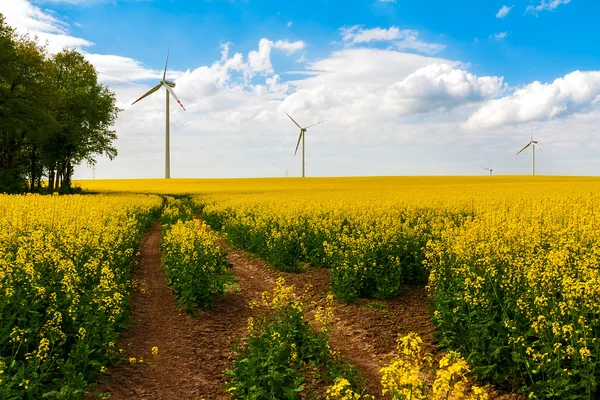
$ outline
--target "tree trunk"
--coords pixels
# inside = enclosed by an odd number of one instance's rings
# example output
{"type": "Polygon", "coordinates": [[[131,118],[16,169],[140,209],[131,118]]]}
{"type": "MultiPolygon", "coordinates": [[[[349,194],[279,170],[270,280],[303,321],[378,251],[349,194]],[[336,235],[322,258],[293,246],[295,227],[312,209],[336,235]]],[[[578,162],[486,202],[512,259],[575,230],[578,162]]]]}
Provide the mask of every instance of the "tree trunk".
{"type": "Polygon", "coordinates": [[[55,174],[55,169],[53,168],[49,168],[48,175],[48,191],[52,192],[54,188],[55,174]]]}
{"type": "Polygon", "coordinates": [[[30,193],[34,193],[35,189],[36,175],[36,153],[35,148],[32,144],[31,148],[30,157],[30,169],[31,167],[30,174],[30,193]]]}

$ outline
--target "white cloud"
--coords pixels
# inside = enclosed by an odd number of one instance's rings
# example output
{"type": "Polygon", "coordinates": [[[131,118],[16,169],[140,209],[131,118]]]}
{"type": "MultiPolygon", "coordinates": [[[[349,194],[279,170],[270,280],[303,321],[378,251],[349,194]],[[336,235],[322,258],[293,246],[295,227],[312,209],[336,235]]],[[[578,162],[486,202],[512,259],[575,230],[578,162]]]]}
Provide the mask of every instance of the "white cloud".
{"type": "Polygon", "coordinates": [[[464,70],[456,69],[446,64],[431,64],[416,71],[401,81],[395,84],[387,90],[383,97],[383,108],[391,111],[397,115],[403,115],[436,111],[447,111],[468,103],[481,101],[500,94],[505,88],[502,77],[478,77],[464,70]]]}
{"type": "Polygon", "coordinates": [[[351,27],[341,29],[342,39],[350,44],[365,43],[373,41],[389,41],[400,38],[401,32],[395,25],[387,29],[378,28],[364,29],[359,25],[356,25],[351,27]]]}
{"type": "Polygon", "coordinates": [[[261,73],[265,74],[274,72],[271,62],[270,55],[272,48],[284,50],[286,54],[290,55],[297,51],[304,49],[306,45],[303,41],[290,42],[286,40],[278,40],[277,43],[264,38],[259,41],[259,48],[255,51],[251,51],[248,55],[248,60],[249,68],[251,72],[261,73]]]}
{"type": "Polygon", "coordinates": [[[541,0],[540,4],[536,6],[531,5],[527,7],[525,13],[527,14],[529,13],[537,16],[540,12],[545,11],[555,11],[560,5],[564,5],[569,4],[571,0],[541,0]]]}
{"type": "Polygon", "coordinates": [[[341,32],[343,41],[350,45],[373,42],[386,41],[392,42],[397,49],[404,50],[415,51],[423,54],[432,55],[437,53],[445,48],[443,44],[428,43],[419,39],[419,32],[412,30],[402,30],[394,26],[387,29],[377,28],[366,29],[359,25],[341,28],[341,32]]]}
{"type": "Polygon", "coordinates": [[[433,43],[429,43],[422,41],[418,39],[419,34],[415,31],[407,30],[403,38],[395,43],[396,47],[401,50],[413,50],[419,53],[429,55],[433,55],[443,50],[446,46],[442,44],[433,43]]]}
{"type": "MultiPolygon", "coordinates": [[[[142,63],[131,58],[114,55],[94,54],[85,53],[85,58],[94,65],[98,73],[100,81],[107,83],[128,82],[149,79],[161,79],[163,74],[163,70],[152,70],[144,67],[142,63]]],[[[175,78],[180,76],[182,72],[169,70],[167,73],[170,78],[175,78]]]]}
{"type": "MultiPolygon", "coordinates": [[[[449,111],[461,106],[487,99],[502,92],[504,88],[501,77],[477,77],[463,70],[454,68],[440,60],[392,51],[383,51],[372,49],[355,49],[336,53],[333,58],[322,60],[308,67],[316,70],[316,76],[292,82],[297,89],[284,99],[279,109],[296,114],[309,114],[318,119],[335,119],[339,125],[350,125],[365,124],[375,121],[377,125],[383,121],[437,111],[449,111]],[[371,64],[363,65],[359,60],[374,60],[371,64]],[[411,66],[421,65],[416,71],[411,66]]],[[[445,118],[441,113],[433,118],[445,118]]]]}
{"type": "Polygon", "coordinates": [[[536,81],[516,91],[512,95],[489,101],[469,117],[466,127],[471,129],[495,127],[510,124],[515,124],[536,121],[545,121],[587,111],[597,102],[600,95],[600,71],[593,71],[587,72],[575,71],[562,78],[558,78],[554,82],[545,84],[536,81]]]}
{"type": "Polygon", "coordinates": [[[19,33],[32,35],[32,37],[37,36],[41,44],[48,42],[48,51],[52,53],[57,53],[65,47],[72,47],[81,49],[93,46],[93,43],[84,39],[69,35],[68,31],[69,25],[58,17],[48,12],[43,10],[26,0],[11,0],[0,2],[0,13],[4,14],[7,23],[16,29],[19,33]]]}
{"type": "Polygon", "coordinates": [[[283,50],[288,54],[286,55],[290,55],[298,51],[304,49],[307,45],[302,41],[290,42],[286,40],[282,41],[283,40],[279,40],[273,44],[272,45],[273,48],[275,48],[283,50]]]}
{"type": "Polygon", "coordinates": [[[505,18],[510,12],[514,6],[511,6],[509,7],[505,5],[504,4],[496,14],[496,18],[501,19],[505,18]]]}
{"type": "Polygon", "coordinates": [[[380,0],[380,2],[387,3],[393,3],[395,4],[397,0],[380,0]]]}
{"type": "Polygon", "coordinates": [[[287,27],[291,27],[293,23],[292,21],[288,21],[287,23],[287,27]]]}
{"type": "Polygon", "coordinates": [[[501,40],[507,37],[508,33],[509,32],[503,31],[505,32],[501,32],[491,35],[490,34],[490,39],[501,40]]]}
{"type": "Polygon", "coordinates": [[[322,85],[330,87],[365,87],[371,90],[382,89],[394,84],[419,69],[431,64],[448,64],[458,68],[461,63],[441,58],[401,52],[392,49],[354,48],[347,48],[333,53],[327,57],[307,64],[305,72],[310,76],[301,80],[291,81],[298,88],[316,87],[322,85]]]}

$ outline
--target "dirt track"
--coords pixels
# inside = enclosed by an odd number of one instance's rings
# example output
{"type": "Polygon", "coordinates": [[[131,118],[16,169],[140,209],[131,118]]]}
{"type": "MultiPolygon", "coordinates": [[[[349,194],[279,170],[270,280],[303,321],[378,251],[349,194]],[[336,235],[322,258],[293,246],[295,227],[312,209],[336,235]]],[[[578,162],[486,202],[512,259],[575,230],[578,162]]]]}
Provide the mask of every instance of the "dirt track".
{"type": "MultiPolygon", "coordinates": [[[[236,339],[245,335],[247,318],[252,314],[248,304],[253,300],[259,300],[263,291],[272,289],[278,276],[284,276],[288,284],[295,284],[299,293],[307,283],[312,286],[310,293],[313,301],[320,302],[326,297],[329,281],[329,271],[325,269],[315,270],[301,274],[283,273],[270,269],[263,260],[253,258],[223,241],[222,245],[228,250],[228,259],[239,282],[239,290],[214,303],[213,310],[200,309],[197,318],[177,310],[175,298],[167,285],[160,259],[160,225],[157,221],[145,236],[140,249],[141,255],[132,277],[137,283],[131,306],[132,319],[130,327],[123,333],[118,343],[126,351],[126,357],[143,358],[144,364],[123,364],[109,368],[110,375],[100,377],[96,392],[111,394],[111,399],[223,399],[228,398],[223,388],[223,372],[231,367],[234,355],[231,348],[236,339]],[[152,346],[159,346],[158,356],[150,355],[152,346]]],[[[367,392],[379,398],[381,393],[378,372],[382,362],[390,359],[395,349],[395,342],[399,333],[417,332],[423,339],[428,351],[433,351],[433,327],[427,312],[427,299],[424,287],[410,287],[404,295],[390,302],[361,301],[351,305],[337,304],[334,311],[337,321],[330,337],[333,347],[338,348],[368,381],[367,392]]]]}

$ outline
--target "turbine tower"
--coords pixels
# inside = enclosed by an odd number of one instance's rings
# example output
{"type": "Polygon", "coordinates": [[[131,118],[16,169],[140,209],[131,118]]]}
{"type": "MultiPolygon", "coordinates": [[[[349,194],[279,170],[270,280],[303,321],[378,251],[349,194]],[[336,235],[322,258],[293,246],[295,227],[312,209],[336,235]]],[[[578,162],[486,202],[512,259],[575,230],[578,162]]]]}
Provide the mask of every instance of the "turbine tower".
{"type": "Polygon", "coordinates": [[[166,80],[166,75],[171,44],[169,41],[169,45],[166,62],[162,80],[145,94],[135,101],[132,105],[157,91],[163,86],[166,90],[166,125],[165,148],[165,179],[170,179],[170,96],[172,96],[183,109],[185,112],[185,108],[176,95],[173,89],[176,85],[174,82],[166,80]]]}
{"type": "Polygon", "coordinates": [[[521,149],[517,154],[517,155],[524,151],[524,150],[530,146],[532,146],[532,176],[536,175],[535,174],[535,150],[536,146],[543,154],[543,151],[539,145],[538,146],[538,142],[533,140],[533,132],[532,132],[530,140],[530,142],[521,149]]]}
{"type": "Polygon", "coordinates": [[[321,121],[306,127],[301,127],[286,111],[286,115],[294,122],[294,124],[300,128],[300,133],[294,154],[294,156],[296,155],[301,139],[302,141],[302,176],[304,179],[305,175],[305,133],[307,129],[313,126],[320,124],[326,121],[321,121]]]}

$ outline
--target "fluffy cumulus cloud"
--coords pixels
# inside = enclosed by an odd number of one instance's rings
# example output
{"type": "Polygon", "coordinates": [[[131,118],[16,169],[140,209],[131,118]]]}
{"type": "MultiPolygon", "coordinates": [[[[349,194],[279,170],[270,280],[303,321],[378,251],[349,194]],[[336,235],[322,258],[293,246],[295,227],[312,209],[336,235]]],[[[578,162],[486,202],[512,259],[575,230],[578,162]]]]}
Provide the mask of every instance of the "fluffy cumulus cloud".
{"type": "Polygon", "coordinates": [[[68,33],[69,25],[58,17],[48,12],[46,12],[26,0],[0,1],[0,12],[5,16],[7,23],[17,29],[20,34],[28,34],[32,37],[37,37],[40,43],[48,43],[48,50],[52,53],[58,52],[65,47],[72,47],[83,49],[92,46],[93,43],[85,39],[73,36],[68,33]]]}
{"type": "Polygon", "coordinates": [[[265,74],[273,72],[270,55],[272,49],[281,49],[289,55],[305,48],[305,43],[302,41],[290,42],[286,40],[279,40],[274,42],[265,38],[260,40],[258,50],[252,51],[248,54],[248,63],[251,71],[265,74]]]}
{"type": "Polygon", "coordinates": [[[586,111],[600,103],[600,71],[583,72],[575,71],[550,83],[544,84],[536,81],[516,91],[511,95],[487,102],[468,119],[466,126],[472,129],[497,127],[498,126],[536,121],[545,121],[572,114],[586,111]]]}
{"type": "Polygon", "coordinates": [[[503,5],[500,9],[496,14],[496,18],[501,19],[505,18],[510,12],[514,6],[510,6],[503,5]]]}
{"type": "Polygon", "coordinates": [[[547,11],[555,11],[560,5],[564,5],[569,4],[571,0],[541,0],[539,4],[535,6],[531,5],[527,7],[525,13],[528,14],[538,15],[540,12],[547,11]]]}
{"type": "Polygon", "coordinates": [[[431,64],[416,71],[390,87],[383,96],[383,108],[391,111],[397,115],[403,115],[436,111],[447,111],[468,103],[477,102],[496,96],[504,90],[503,78],[494,76],[478,77],[464,70],[454,68],[446,64],[431,64]]]}
{"type": "Polygon", "coordinates": [[[394,26],[386,29],[380,28],[365,28],[359,24],[354,26],[341,28],[342,39],[347,45],[352,45],[375,42],[391,42],[397,49],[401,50],[414,51],[422,54],[431,55],[438,53],[446,47],[443,44],[429,43],[419,39],[419,32],[406,29],[402,30],[394,26]]]}

